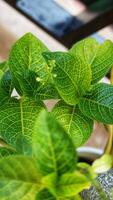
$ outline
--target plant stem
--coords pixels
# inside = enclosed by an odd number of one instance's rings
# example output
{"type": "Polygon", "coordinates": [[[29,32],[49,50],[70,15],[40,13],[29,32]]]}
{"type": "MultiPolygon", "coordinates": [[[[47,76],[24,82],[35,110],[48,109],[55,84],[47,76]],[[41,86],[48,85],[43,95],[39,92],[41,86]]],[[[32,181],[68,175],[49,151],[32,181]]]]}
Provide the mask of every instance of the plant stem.
{"type": "Polygon", "coordinates": [[[113,126],[112,125],[108,125],[107,127],[109,134],[109,138],[106,146],[105,149],[104,153],[107,154],[108,154],[112,155],[113,153],[113,126]]]}

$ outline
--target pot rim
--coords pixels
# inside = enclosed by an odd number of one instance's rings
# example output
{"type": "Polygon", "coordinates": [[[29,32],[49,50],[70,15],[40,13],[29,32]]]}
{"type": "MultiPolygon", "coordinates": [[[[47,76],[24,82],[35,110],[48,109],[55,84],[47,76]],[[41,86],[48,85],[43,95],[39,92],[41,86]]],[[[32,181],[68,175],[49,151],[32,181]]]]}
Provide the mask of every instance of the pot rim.
{"type": "Polygon", "coordinates": [[[77,148],[77,150],[79,157],[90,160],[92,160],[92,161],[98,158],[103,155],[104,151],[104,150],[100,148],[90,147],[88,146],[85,146],[77,148]]]}

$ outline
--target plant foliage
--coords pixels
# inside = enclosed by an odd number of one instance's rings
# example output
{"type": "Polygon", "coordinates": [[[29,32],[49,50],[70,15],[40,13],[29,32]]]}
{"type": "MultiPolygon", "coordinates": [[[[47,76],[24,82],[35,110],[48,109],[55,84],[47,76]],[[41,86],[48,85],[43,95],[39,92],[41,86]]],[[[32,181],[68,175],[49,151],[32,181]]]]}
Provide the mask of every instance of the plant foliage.
{"type": "MultiPolygon", "coordinates": [[[[10,200],[45,199],[52,200],[80,200],[79,192],[83,189],[89,187],[91,181],[91,177],[87,176],[77,168],[77,157],[75,148],[85,143],[92,133],[94,120],[108,124],[113,124],[113,86],[109,84],[99,82],[106,74],[113,65],[113,43],[108,40],[101,45],[93,38],[88,38],[76,43],[68,52],[50,52],[48,48],[38,39],[30,33],[28,33],[18,40],[13,46],[10,52],[8,60],[0,64],[0,138],[8,144],[0,148],[0,200],[10,200]],[[58,101],[51,113],[48,113],[43,100],[54,99],[58,101]],[[14,94],[15,88],[18,94],[14,94]]],[[[85,168],[89,168],[85,164],[85,168]]]]}

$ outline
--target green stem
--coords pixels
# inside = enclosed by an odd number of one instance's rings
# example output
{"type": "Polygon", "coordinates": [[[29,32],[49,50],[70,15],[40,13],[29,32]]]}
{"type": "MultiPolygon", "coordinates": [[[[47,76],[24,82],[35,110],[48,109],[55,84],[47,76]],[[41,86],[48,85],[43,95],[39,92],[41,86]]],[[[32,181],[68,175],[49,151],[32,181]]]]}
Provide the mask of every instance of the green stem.
{"type": "Polygon", "coordinates": [[[113,126],[112,125],[108,125],[107,128],[109,134],[109,138],[106,146],[105,149],[104,153],[107,154],[113,155],[113,126]]]}

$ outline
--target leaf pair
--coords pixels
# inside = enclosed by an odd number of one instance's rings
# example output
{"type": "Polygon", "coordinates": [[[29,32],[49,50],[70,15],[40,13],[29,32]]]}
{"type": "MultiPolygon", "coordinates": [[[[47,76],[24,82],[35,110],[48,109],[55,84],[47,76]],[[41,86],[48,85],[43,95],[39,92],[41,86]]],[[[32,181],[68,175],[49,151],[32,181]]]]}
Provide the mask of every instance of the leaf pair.
{"type": "Polygon", "coordinates": [[[85,175],[77,171],[76,172],[77,157],[74,145],[71,139],[60,125],[51,115],[44,111],[42,111],[38,117],[34,130],[33,139],[32,146],[33,144],[33,157],[26,156],[20,155],[13,155],[7,156],[1,159],[0,160],[0,199],[7,200],[20,200],[18,199],[27,200],[27,199],[36,200],[48,199],[57,200],[76,199],[76,195],[84,189],[90,186],[90,182],[85,175]]]}
{"type": "Polygon", "coordinates": [[[102,44],[98,44],[96,40],[93,38],[89,38],[81,41],[75,44],[67,53],[61,52],[49,52],[43,53],[43,55],[48,65],[52,68],[53,80],[54,83],[61,97],[67,104],[74,105],[78,103],[79,99],[85,95],[90,88],[90,85],[96,83],[104,76],[105,76],[108,71],[111,67],[113,63],[113,46],[112,42],[108,40],[106,41],[102,44]],[[52,64],[54,60],[54,65],[52,65],[52,64]]]}
{"type": "Polygon", "coordinates": [[[62,100],[58,103],[53,110],[54,115],[64,127],[65,129],[72,137],[76,147],[82,145],[90,136],[93,128],[93,121],[96,120],[108,124],[113,124],[113,111],[112,107],[113,97],[113,86],[106,84],[101,83],[97,83],[109,70],[113,63],[113,43],[107,39],[103,44],[99,44],[94,38],[89,38],[79,42],[72,47],[67,53],[59,52],[53,52],[42,53],[47,63],[51,68],[53,82],[62,100]],[[55,65],[52,67],[53,60],[55,65]],[[78,141],[75,139],[78,138],[78,141]]]}

